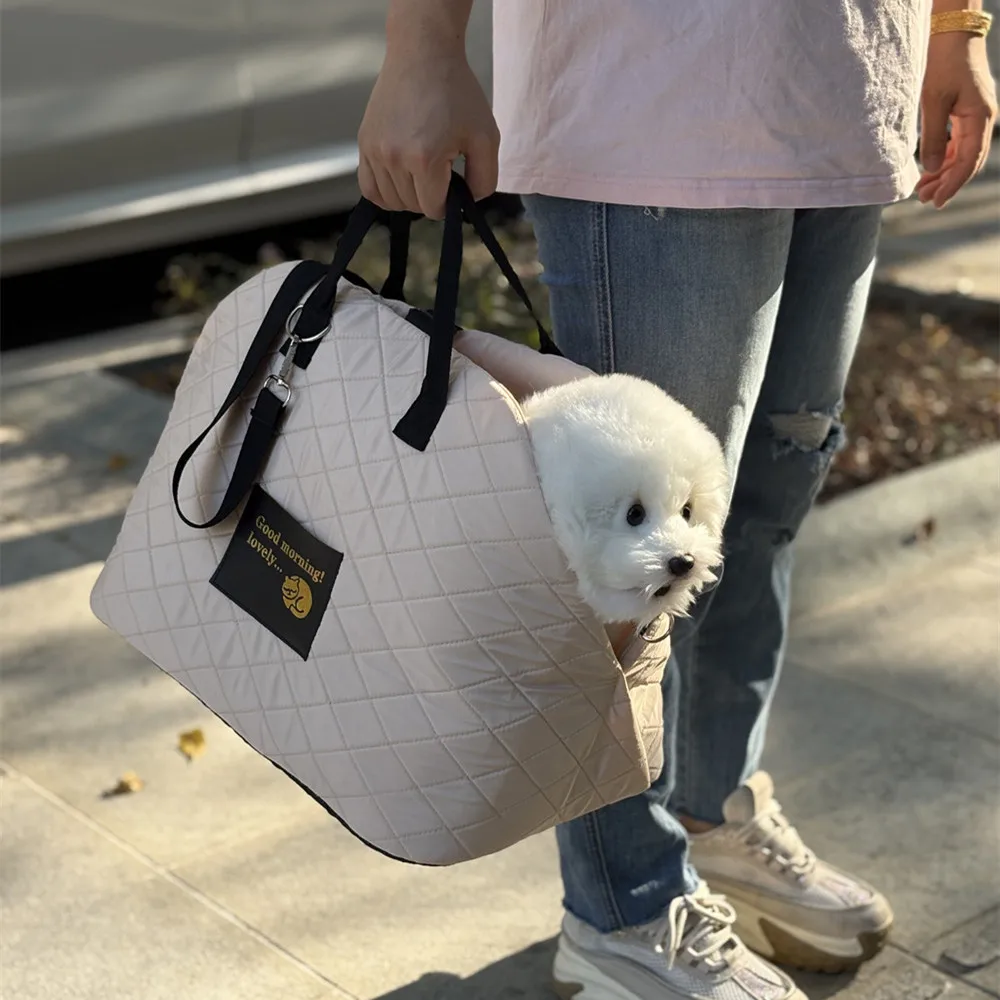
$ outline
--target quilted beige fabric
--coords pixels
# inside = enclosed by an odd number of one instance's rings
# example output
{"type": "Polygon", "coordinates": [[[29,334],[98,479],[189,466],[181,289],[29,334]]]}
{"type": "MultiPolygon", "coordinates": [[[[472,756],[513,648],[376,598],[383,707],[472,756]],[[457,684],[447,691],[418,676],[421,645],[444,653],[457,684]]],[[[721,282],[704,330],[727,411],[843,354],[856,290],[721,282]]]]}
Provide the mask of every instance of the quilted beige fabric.
{"type": "MultiPolygon", "coordinates": [[[[210,421],[228,390],[271,300],[292,266],[282,264],[251,279],[219,305],[195,346],[164,431],[126,514],[119,537],[91,597],[96,615],[196,695],[255,748],[308,788],[361,839],[396,858],[431,864],[455,863],[501,849],[528,835],[645,789],[662,767],[660,682],[665,647],[640,645],[622,672],[602,629],[576,595],[574,581],[553,539],[518,404],[506,390],[465,357],[455,353],[450,403],[426,453],[417,453],[393,436],[392,428],[417,394],[425,364],[427,337],[403,318],[404,309],[343,281],[331,329],[306,370],[293,371],[293,397],[260,484],[310,532],[346,555],[308,659],[304,660],[209,584],[234,530],[237,514],[211,530],[188,529],[174,512],[169,481],[180,453],[210,421]]],[[[181,501],[188,518],[205,519],[218,507],[246,429],[249,406],[237,406],[206,440],[182,479],[181,501]]],[[[246,397],[251,402],[262,384],[263,373],[246,397]]]]}

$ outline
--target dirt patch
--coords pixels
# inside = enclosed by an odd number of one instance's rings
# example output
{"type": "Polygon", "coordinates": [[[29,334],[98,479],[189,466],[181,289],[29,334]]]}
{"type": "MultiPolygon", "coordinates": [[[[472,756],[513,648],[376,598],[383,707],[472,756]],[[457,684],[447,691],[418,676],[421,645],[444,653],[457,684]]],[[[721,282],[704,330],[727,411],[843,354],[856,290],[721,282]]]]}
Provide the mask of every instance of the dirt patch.
{"type": "MultiPolygon", "coordinates": [[[[926,310],[917,299],[890,306],[876,299],[868,314],[848,385],[844,416],[849,441],[836,458],[820,500],[903,471],[964,452],[1000,438],[1000,314],[994,310],[946,310],[933,303],[935,312],[926,310]]],[[[334,241],[280,248],[267,243],[252,263],[219,256],[180,256],[172,261],[161,285],[163,313],[207,313],[223,296],[264,266],[299,257],[330,260],[334,241]]],[[[470,232],[467,237],[458,319],[460,325],[487,329],[525,343],[535,342],[535,330],[484,248],[470,232]]],[[[543,312],[548,304],[531,227],[521,218],[495,217],[492,221],[501,242],[534,301],[543,312]]],[[[412,305],[431,306],[436,273],[439,230],[434,223],[420,222],[414,226],[406,293],[412,305]]],[[[152,390],[172,394],[183,370],[184,356],[176,356],[120,372],[152,390]]],[[[376,286],[384,275],[387,247],[385,234],[377,231],[363,247],[351,267],[376,286]]]]}

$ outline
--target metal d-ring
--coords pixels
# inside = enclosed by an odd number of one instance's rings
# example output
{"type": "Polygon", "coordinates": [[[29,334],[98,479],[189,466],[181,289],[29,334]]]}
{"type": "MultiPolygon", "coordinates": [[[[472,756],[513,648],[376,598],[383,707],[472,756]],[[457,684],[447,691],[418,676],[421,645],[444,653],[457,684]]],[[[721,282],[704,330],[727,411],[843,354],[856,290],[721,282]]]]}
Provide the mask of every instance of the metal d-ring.
{"type": "Polygon", "coordinates": [[[286,322],[286,333],[300,344],[312,343],[321,339],[330,331],[332,323],[328,323],[324,328],[317,333],[304,338],[294,332],[294,328],[303,311],[304,304],[300,304],[291,311],[286,322]]]}
{"type": "Polygon", "coordinates": [[[273,392],[272,386],[278,386],[284,389],[285,395],[281,403],[282,408],[286,407],[290,400],[292,391],[290,385],[282,378],[278,375],[270,374],[265,378],[264,387],[269,389],[273,392]]]}
{"type": "Polygon", "coordinates": [[[639,630],[638,635],[642,640],[648,644],[657,644],[669,638],[674,628],[675,620],[672,615],[666,614],[666,616],[659,616],[645,625],[639,630]],[[651,637],[652,629],[663,617],[667,618],[667,627],[663,634],[655,637],[651,637]]]}

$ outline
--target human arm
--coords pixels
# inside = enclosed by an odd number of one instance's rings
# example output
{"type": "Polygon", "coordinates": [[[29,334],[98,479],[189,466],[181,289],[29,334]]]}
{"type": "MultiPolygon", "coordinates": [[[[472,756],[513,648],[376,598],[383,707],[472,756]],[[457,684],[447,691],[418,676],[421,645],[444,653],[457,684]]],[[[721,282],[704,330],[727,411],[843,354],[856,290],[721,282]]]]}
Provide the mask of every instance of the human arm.
{"type": "Polygon", "coordinates": [[[386,55],[359,130],[359,182],[363,195],[386,209],[417,211],[434,218],[442,218],[452,165],[461,154],[466,158],[465,176],[476,199],[489,195],[496,189],[499,134],[489,103],[465,56],[465,35],[473,0],[391,0],[386,23],[386,55]]]}
{"type": "MultiPolygon", "coordinates": [[[[921,101],[922,124],[921,128],[920,159],[923,171],[916,190],[920,200],[942,208],[985,163],[997,114],[997,96],[989,66],[985,39],[962,30],[931,35],[921,101]]],[[[982,9],[982,0],[933,0],[933,13],[982,9]]]]}

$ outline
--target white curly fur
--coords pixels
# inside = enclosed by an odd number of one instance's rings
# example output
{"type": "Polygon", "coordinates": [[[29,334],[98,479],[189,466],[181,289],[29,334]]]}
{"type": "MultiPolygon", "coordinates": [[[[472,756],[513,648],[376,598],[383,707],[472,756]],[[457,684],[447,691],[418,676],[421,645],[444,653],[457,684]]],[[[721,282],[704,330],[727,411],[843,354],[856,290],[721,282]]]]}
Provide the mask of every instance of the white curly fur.
{"type": "Polygon", "coordinates": [[[721,563],[721,538],[728,496],[728,478],[719,441],[689,410],[653,384],[625,374],[589,377],[545,390],[528,398],[523,405],[543,494],[552,520],[555,536],[578,580],[581,595],[602,622],[649,622],[661,613],[683,615],[704,586],[716,579],[712,569],[721,563]],[[668,569],[671,558],[679,556],[693,559],[691,571],[679,576],[668,569]],[[629,524],[628,511],[639,503],[646,514],[641,524],[629,524]],[[684,505],[690,505],[690,519],[684,519],[684,505]]]}

